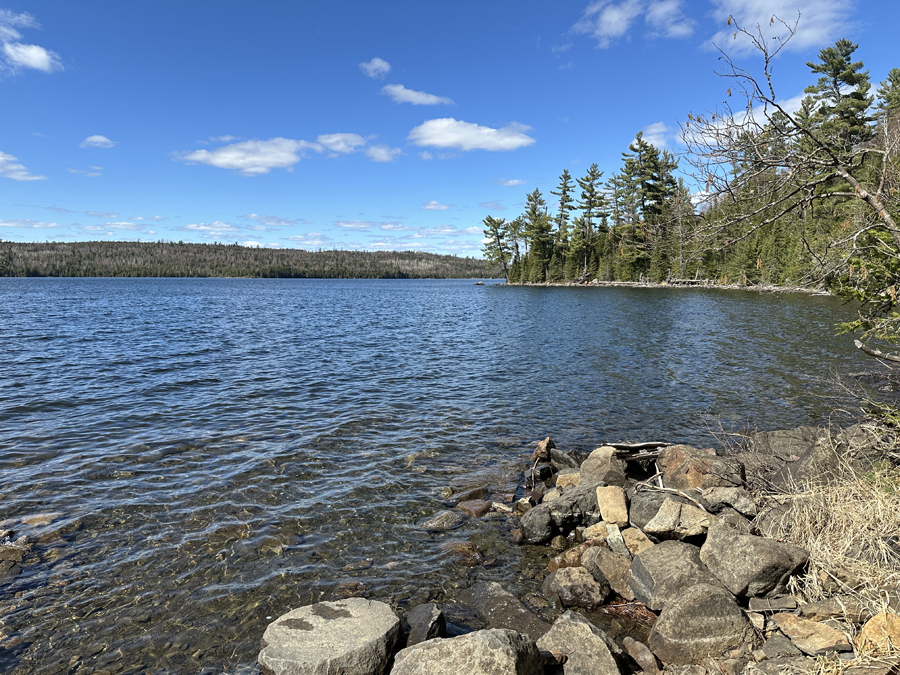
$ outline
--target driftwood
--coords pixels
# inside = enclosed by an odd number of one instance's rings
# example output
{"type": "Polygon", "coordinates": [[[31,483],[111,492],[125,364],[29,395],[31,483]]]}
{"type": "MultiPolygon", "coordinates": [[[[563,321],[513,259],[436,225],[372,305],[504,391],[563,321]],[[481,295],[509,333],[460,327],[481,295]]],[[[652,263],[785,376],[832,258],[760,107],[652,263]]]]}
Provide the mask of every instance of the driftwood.
{"type": "Polygon", "coordinates": [[[615,457],[626,460],[627,461],[634,461],[657,458],[662,448],[666,447],[671,444],[664,442],[644,442],[642,443],[604,443],[607,445],[616,449],[615,457]]]}
{"type": "Polygon", "coordinates": [[[854,340],[854,345],[859,349],[868,355],[881,359],[896,362],[900,362],[900,357],[893,355],[887,354],[876,349],[873,349],[865,345],[860,340],[854,340]]]}

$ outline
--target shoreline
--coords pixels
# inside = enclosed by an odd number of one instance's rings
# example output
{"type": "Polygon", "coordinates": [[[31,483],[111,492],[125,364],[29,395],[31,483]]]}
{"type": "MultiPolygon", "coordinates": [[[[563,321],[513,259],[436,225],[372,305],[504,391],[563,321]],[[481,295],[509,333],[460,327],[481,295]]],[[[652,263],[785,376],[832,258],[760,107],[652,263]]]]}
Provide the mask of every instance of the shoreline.
{"type": "MultiPolygon", "coordinates": [[[[503,642],[511,673],[592,673],[600,662],[611,675],[689,671],[693,675],[770,675],[828,670],[832,673],[887,665],[867,675],[889,675],[898,664],[900,592],[891,585],[897,566],[841,540],[848,520],[876,540],[900,525],[900,495],[884,487],[900,480],[896,468],[884,467],[895,433],[867,423],[841,429],[805,427],[754,434],[721,455],[712,450],[662,443],[620,443],[600,447],[586,457],[557,449],[549,436],[537,445],[514,497],[501,500],[490,485],[447,495],[446,508],[416,525],[446,536],[465,518],[480,519],[492,513],[509,514],[511,543],[543,552],[546,566],[534,574],[541,590],[527,593],[466,573],[474,583],[456,597],[411,606],[398,617],[390,606],[365,595],[300,607],[276,619],[266,629],[258,661],[264,673],[288,673],[287,661],[305,654],[325,636],[326,625],[315,617],[338,612],[354,621],[376,623],[386,636],[378,644],[384,674],[425,675],[439,665],[480,674],[479,665],[503,642]],[[847,489],[883,507],[845,507],[847,489]],[[301,636],[293,628],[300,622],[308,633],[301,636]]],[[[469,571],[484,564],[475,542],[454,542],[446,550],[469,571]]]]}
{"type": "Polygon", "coordinates": [[[529,287],[617,287],[659,289],[703,289],[748,291],[773,294],[788,293],[802,294],[814,296],[821,296],[838,297],[825,289],[800,286],[782,286],[763,284],[754,285],[734,284],[723,284],[710,281],[706,282],[672,283],[668,282],[630,281],[606,281],[594,280],[590,282],[569,281],[565,282],[505,282],[498,285],[529,287]]]}

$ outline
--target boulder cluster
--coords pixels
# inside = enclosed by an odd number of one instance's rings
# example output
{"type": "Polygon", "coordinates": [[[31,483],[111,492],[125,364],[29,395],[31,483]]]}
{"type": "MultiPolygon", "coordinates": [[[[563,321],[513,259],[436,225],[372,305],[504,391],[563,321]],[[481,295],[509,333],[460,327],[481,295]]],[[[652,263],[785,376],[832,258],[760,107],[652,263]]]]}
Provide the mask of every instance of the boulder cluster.
{"type": "MultiPolygon", "coordinates": [[[[684,445],[602,446],[581,461],[575,453],[562,453],[548,437],[535,448],[524,493],[512,506],[520,521],[512,539],[526,545],[550,545],[561,551],[550,563],[542,587],[543,598],[564,611],[551,625],[495,582],[480,582],[468,591],[465,601],[488,628],[448,638],[443,613],[435,604],[420,605],[407,614],[406,627],[386,604],[358,598],[303,607],[278,618],[266,629],[259,661],[263,673],[290,674],[322,673],[416,675],[582,674],[619,675],[668,671],[685,675],[799,672],[808,669],[811,657],[832,653],[850,656],[893,631],[900,647],[900,617],[889,612],[870,618],[854,645],[830,620],[847,614],[847,603],[801,605],[786,592],[791,577],[803,571],[809,556],[802,548],[759,535],[757,502],[747,486],[762,475],[768,480],[828,464],[819,444],[793,445],[796,436],[762,438],[752,457],[727,456],[684,445]],[[651,627],[642,641],[628,635],[617,642],[584,615],[608,606],[640,613],[651,627]]],[[[436,516],[450,521],[459,512],[477,518],[499,505],[470,494],[455,509],[436,516]]]]}

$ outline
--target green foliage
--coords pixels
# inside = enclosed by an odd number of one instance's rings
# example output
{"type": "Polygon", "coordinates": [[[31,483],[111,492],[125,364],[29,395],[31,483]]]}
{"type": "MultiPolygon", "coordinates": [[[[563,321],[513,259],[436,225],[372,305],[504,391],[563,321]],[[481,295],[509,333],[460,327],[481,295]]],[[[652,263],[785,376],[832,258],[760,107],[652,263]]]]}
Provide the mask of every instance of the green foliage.
{"type": "Polygon", "coordinates": [[[190,244],[159,241],[154,243],[120,242],[24,243],[0,242],[0,276],[65,277],[245,277],[268,278],[481,278],[502,276],[502,269],[496,265],[488,266],[484,260],[417,252],[308,251],[295,249],[264,249],[222,244],[190,244]]]}

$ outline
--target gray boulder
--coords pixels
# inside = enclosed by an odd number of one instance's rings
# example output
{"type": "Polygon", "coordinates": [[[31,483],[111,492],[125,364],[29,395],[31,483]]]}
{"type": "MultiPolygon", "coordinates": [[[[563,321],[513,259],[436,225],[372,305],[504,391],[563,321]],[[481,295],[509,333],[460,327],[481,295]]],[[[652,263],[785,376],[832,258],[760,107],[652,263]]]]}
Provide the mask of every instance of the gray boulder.
{"type": "Polygon", "coordinates": [[[342,601],[317,603],[293,610],[272,622],[264,633],[258,661],[263,672],[275,675],[319,675],[323,673],[339,672],[345,675],[380,675],[384,672],[401,633],[401,621],[386,603],[359,598],[350,598],[342,601]]]}
{"type": "Polygon", "coordinates": [[[633,526],[642,529],[655,517],[663,503],[668,499],[684,504],[692,503],[687,499],[669,492],[647,489],[631,489],[628,494],[630,503],[629,520],[633,526]]]}
{"type": "Polygon", "coordinates": [[[615,457],[616,449],[610,446],[604,446],[596,449],[591,453],[581,466],[582,482],[601,482],[608,485],[624,486],[626,480],[624,463],[615,457]]]}
{"type": "Polygon", "coordinates": [[[700,548],[683,542],[668,540],[647,549],[633,559],[630,569],[630,585],[635,598],[654,611],[660,611],[686,588],[698,584],[705,584],[723,588],[722,584],[700,559],[700,548]]]}
{"type": "Polygon", "coordinates": [[[625,600],[630,601],[634,600],[634,595],[630,586],[630,572],[631,558],[611,551],[601,546],[587,548],[581,558],[581,564],[600,584],[608,584],[611,589],[625,600]]]}
{"type": "Polygon", "coordinates": [[[714,575],[736,596],[761,596],[785,593],[785,586],[790,576],[798,572],[808,562],[808,553],[799,547],[769,539],[741,533],[724,523],[717,523],[711,527],[700,553],[700,558],[714,575]]]}
{"type": "Polygon", "coordinates": [[[683,504],[667,497],[651,521],[646,524],[643,529],[646,533],[661,539],[676,539],[681,540],[698,537],[705,534],[717,517],[691,504],[683,504]]]}
{"type": "Polygon", "coordinates": [[[758,511],[752,496],[747,490],[737,487],[712,487],[703,491],[701,499],[705,507],[713,513],[717,513],[730,506],[744,516],[752,518],[756,516],[758,511]]]}
{"type": "Polygon", "coordinates": [[[550,502],[544,502],[530,510],[521,517],[520,525],[527,542],[534,544],[545,543],[557,535],[566,535],[578,526],[589,526],[601,521],[596,493],[596,488],[604,484],[585,480],[582,474],[582,482],[576,487],[566,489],[564,493],[550,502]]]}
{"type": "Polygon", "coordinates": [[[650,633],[647,644],[657,657],[665,663],[675,665],[699,664],[707,657],[716,657],[741,645],[750,630],[749,622],[731,594],[723,588],[706,584],[697,584],[686,589],[666,605],[650,633]]]}
{"type": "Polygon", "coordinates": [[[587,609],[596,609],[603,605],[610,592],[609,584],[598,582],[588,570],[582,567],[561,568],[549,575],[544,581],[542,588],[542,592],[545,598],[549,599],[555,594],[559,596],[561,604],[565,607],[579,607],[587,609]]]}
{"type": "Polygon", "coordinates": [[[498,582],[480,582],[463,594],[461,600],[474,609],[478,617],[489,627],[496,628],[510,629],[524,634],[535,640],[544,634],[551,626],[533,613],[516,597],[504,589],[498,582]]]}
{"type": "Polygon", "coordinates": [[[536,642],[539,650],[556,651],[566,654],[568,658],[562,666],[557,666],[548,672],[561,675],[619,675],[622,652],[619,648],[603,631],[592,624],[582,616],[571,611],[566,611],[553,625],[549,632],[536,642]]]}
{"type": "Polygon", "coordinates": [[[866,435],[857,424],[832,435],[825,429],[805,426],[794,429],[755,433],[751,438],[749,451],[735,454],[735,459],[746,466],[747,476],[751,481],[780,488],[807,482],[821,483],[840,475],[842,465],[848,462],[856,466],[863,466],[874,457],[869,456],[873,449],[867,443],[866,435]]]}
{"type": "Polygon", "coordinates": [[[552,463],[559,469],[579,469],[579,462],[568,454],[565,453],[553,447],[550,451],[550,458],[552,463]]]}
{"type": "Polygon", "coordinates": [[[412,610],[407,617],[407,621],[410,627],[410,631],[407,641],[407,647],[430,639],[446,637],[446,620],[440,608],[434,603],[420,604],[412,610]]]}
{"type": "Polygon", "coordinates": [[[538,649],[533,640],[515,631],[506,629],[487,629],[448,639],[427,641],[402,650],[397,654],[391,675],[503,675],[543,675],[543,663],[538,649]]]}

